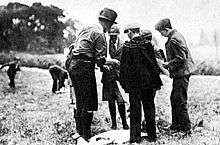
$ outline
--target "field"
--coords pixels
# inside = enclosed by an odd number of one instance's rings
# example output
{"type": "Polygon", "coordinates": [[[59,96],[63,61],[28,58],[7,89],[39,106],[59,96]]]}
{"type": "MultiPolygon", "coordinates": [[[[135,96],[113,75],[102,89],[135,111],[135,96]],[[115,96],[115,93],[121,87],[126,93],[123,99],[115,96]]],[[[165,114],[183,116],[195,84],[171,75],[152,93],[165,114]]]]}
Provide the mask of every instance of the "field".
{"type": "MultiPolygon", "coordinates": [[[[71,137],[75,132],[73,113],[73,105],[70,105],[70,100],[68,90],[66,93],[58,94],[52,94],[51,89],[52,81],[50,76],[48,70],[44,70],[35,68],[29,68],[21,67],[22,70],[20,78],[16,77],[16,89],[10,89],[8,86],[8,78],[5,69],[0,71],[0,145],[68,145],[74,142],[71,137]]],[[[194,76],[190,78],[189,97],[188,101],[190,118],[194,127],[191,136],[182,138],[180,134],[171,135],[158,129],[158,141],[154,144],[177,145],[220,145],[220,95],[220,77],[212,76],[194,76]]],[[[160,125],[171,121],[171,117],[169,97],[172,82],[169,78],[162,76],[164,84],[163,88],[158,92],[155,100],[156,106],[156,122],[160,125]]],[[[110,130],[110,116],[108,111],[106,102],[101,102],[101,94],[100,73],[97,73],[97,78],[99,94],[99,110],[95,114],[93,121],[92,130],[93,135],[109,130],[110,130]]],[[[118,124],[121,129],[121,126],[120,119],[118,119],[118,124]]],[[[149,144],[145,140],[142,144],[149,144]]],[[[124,94],[126,99],[128,99],[126,94],[124,94]]]]}

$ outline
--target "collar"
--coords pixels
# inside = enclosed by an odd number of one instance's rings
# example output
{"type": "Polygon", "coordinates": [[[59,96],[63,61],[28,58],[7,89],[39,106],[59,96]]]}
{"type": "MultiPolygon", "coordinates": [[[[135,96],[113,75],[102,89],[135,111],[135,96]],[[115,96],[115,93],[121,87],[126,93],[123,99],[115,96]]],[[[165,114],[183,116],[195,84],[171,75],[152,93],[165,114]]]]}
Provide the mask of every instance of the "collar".
{"type": "Polygon", "coordinates": [[[178,31],[175,29],[174,29],[172,30],[171,31],[168,35],[168,38],[172,38],[170,37],[176,32],[178,31]]]}

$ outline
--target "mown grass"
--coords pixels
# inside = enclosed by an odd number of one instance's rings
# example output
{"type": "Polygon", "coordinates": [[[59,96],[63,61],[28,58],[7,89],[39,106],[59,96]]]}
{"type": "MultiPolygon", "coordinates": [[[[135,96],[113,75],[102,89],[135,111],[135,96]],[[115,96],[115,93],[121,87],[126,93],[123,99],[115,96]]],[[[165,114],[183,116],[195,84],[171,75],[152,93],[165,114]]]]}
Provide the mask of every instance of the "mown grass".
{"type": "MultiPolygon", "coordinates": [[[[70,103],[69,93],[57,94],[56,95],[51,93],[51,89],[52,81],[48,71],[34,68],[24,68],[23,66],[20,80],[16,79],[16,88],[15,90],[8,88],[8,79],[5,70],[0,71],[0,144],[7,145],[7,144],[20,145],[47,145],[51,144],[55,145],[64,145],[73,144],[74,142],[71,137],[75,130],[73,114],[73,107],[70,103]]],[[[169,135],[162,131],[158,132],[158,141],[152,144],[181,145],[204,145],[215,145],[220,144],[220,132],[216,128],[212,126],[213,122],[220,116],[220,88],[220,78],[212,76],[193,76],[190,81],[188,101],[190,117],[193,127],[203,120],[201,127],[195,127],[191,136],[182,139],[179,134],[173,135],[169,135]]],[[[156,118],[158,124],[162,120],[170,122],[171,120],[170,103],[169,98],[172,82],[168,77],[162,76],[164,85],[160,91],[158,91],[155,101],[156,107],[156,118]]],[[[101,92],[100,73],[97,73],[98,90],[99,98],[99,110],[95,113],[92,126],[92,134],[95,135],[105,131],[110,130],[110,119],[108,111],[107,103],[101,101],[101,92]]],[[[122,127],[120,119],[118,117],[118,123],[120,129],[122,127]]],[[[127,95],[122,93],[126,100],[128,100],[127,95]]],[[[144,142],[141,144],[148,144],[148,142],[144,142]]]]}

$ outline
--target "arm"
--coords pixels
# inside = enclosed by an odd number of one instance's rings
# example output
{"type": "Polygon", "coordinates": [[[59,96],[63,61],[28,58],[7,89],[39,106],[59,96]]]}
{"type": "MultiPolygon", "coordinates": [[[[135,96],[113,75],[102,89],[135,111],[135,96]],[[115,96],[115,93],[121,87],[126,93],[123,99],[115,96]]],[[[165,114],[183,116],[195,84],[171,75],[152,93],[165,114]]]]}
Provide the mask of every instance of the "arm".
{"type": "Polygon", "coordinates": [[[122,50],[122,52],[120,64],[120,68],[119,81],[122,87],[122,88],[126,90],[127,87],[126,86],[127,82],[126,84],[128,69],[129,65],[129,61],[130,59],[127,50],[129,48],[123,47],[122,50]]]}
{"type": "Polygon", "coordinates": [[[96,32],[94,32],[92,37],[94,37],[95,45],[94,47],[95,51],[95,60],[98,66],[98,67],[102,68],[104,64],[106,61],[105,57],[106,55],[106,48],[107,46],[104,35],[100,33],[96,32]]]}
{"type": "Polygon", "coordinates": [[[177,42],[179,41],[175,39],[171,39],[170,46],[173,51],[174,55],[174,58],[168,62],[165,66],[167,68],[172,69],[170,70],[175,70],[177,67],[182,65],[186,59],[185,47],[179,42],[177,42]]]}
{"type": "Polygon", "coordinates": [[[5,63],[7,64],[3,64],[0,69],[0,70],[4,68],[5,67],[10,65],[10,63],[5,63]]]}

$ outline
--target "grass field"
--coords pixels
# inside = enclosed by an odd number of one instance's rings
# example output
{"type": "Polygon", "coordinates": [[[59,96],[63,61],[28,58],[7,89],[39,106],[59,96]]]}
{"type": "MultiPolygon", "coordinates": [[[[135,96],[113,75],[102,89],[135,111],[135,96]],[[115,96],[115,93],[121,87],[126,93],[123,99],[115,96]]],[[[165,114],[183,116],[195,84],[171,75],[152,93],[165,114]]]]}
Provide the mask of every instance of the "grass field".
{"type": "MultiPolygon", "coordinates": [[[[69,93],[55,94],[51,94],[51,89],[52,81],[50,76],[48,70],[44,70],[35,68],[26,68],[22,67],[22,73],[20,79],[16,78],[16,88],[15,90],[8,88],[8,79],[5,70],[0,70],[0,145],[68,145],[73,143],[71,136],[75,131],[73,113],[73,107],[70,103],[69,93]]],[[[189,112],[192,123],[194,127],[191,137],[181,138],[180,134],[170,135],[163,132],[162,131],[158,132],[158,141],[154,144],[177,145],[220,145],[220,88],[220,77],[212,76],[193,76],[190,80],[188,105],[189,103],[189,112]]],[[[171,122],[171,117],[169,97],[172,82],[169,78],[162,76],[164,84],[163,88],[158,92],[155,100],[156,106],[156,119],[158,123],[164,120],[171,122]]],[[[97,77],[99,94],[99,110],[95,114],[93,121],[92,130],[93,135],[109,130],[110,130],[110,119],[106,101],[101,103],[101,92],[100,73],[97,73],[97,77]]],[[[118,120],[118,124],[120,128],[122,127],[119,118],[118,120]]],[[[141,144],[148,144],[148,142],[144,142],[141,144]]],[[[124,94],[126,98],[127,100],[127,95],[124,94]]]]}

